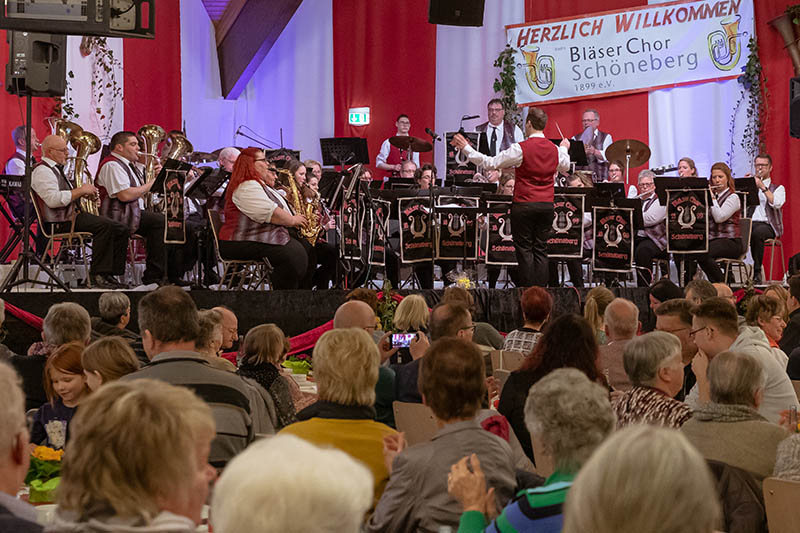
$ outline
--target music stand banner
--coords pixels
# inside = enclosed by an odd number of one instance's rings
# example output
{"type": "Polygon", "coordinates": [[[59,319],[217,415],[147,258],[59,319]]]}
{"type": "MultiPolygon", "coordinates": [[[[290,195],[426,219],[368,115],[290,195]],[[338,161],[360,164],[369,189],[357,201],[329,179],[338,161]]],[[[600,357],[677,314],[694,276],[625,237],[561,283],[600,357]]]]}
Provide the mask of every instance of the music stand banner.
{"type": "Polygon", "coordinates": [[[185,228],[184,197],[184,184],[187,172],[184,170],[176,170],[168,169],[164,182],[164,197],[163,195],[165,223],[164,242],[167,244],[182,244],[186,243],[185,228]]]}
{"type": "Polygon", "coordinates": [[[432,260],[433,248],[429,232],[430,218],[428,204],[428,198],[422,197],[413,197],[409,198],[398,198],[398,215],[400,227],[400,247],[401,263],[414,263],[432,260]]]}
{"type": "MultiPolygon", "coordinates": [[[[477,172],[477,168],[475,164],[469,162],[464,154],[454,148],[451,144],[452,139],[458,132],[449,132],[445,133],[447,150],[446,161],[446,177],[453,178],[458,181],[467,181],[472,179],[477,172]]],[[[478,149],[479,132],[464,132],[460,134],[465,137],[471,144],[473,148],[478,149]]]]}
{"type": "Polygon", "coordinates": [[[707,189],[687,190],[673,190],[667,189],[667,253],[702,253],[708,251],[708,233],[709,229],[707,189]]]}
{"type": "Polygon", "coordinates": [[[512,236],[510,214],[511,202],[493,201],[486,201],[488,209],[502,205],[507,206],[509,210],[505,213],[488,213],[488,238],[486,254],[486,265],[501,265],[516,266],[518,265],[515,248],[512,236]]]}
{"type": "Polygon", "coordinates": [[[628,272],[632,270],[634,246],[633,215],[635,210],[631,208],[594,206],[593,211],[593,229],[594,235],[593,270],[611,272],[628,272]]]}
{"type": "Polygon", "coordinates": [[[582,258],[584,238],[583,219],[585,195],[576,194],[554,195],[554,216],[551,234],[547,241],[547,252],[549,257],[560,258],[582,258]]]}
{"type": "Polygon", "coordinates": [[[361,245],[360,238],[362,231],[362,226],[363,220],[358,220],[356,215],[357,211],[357,195],[353,195],[344,201],[343,208],[340,212],[339,217],[339,222],[342,233],[342,237],[340,243],[341,258],[347,260],[361,260],[361,245]]]}
{"type": "MultiPolygon", "coordinates": [[[[477,215],[442,213],[437,215],[438,220],[437,245],[437,258],[451,260],[477,260],[477,215]]],[[[440,196],[437,201],[437,205],[443,206],[478,207],[479,198],[473,197],[462,197],[440,196]]]]}
{"type": "Polygon", "coordinates": [[[385,266],[386,258],[386,239],[389,229],[389,219],[391,204],[388,200],[373,199],[374,212],[370,212],[371,244],[369,258],[369,264],[376,266],[385,266]]]}

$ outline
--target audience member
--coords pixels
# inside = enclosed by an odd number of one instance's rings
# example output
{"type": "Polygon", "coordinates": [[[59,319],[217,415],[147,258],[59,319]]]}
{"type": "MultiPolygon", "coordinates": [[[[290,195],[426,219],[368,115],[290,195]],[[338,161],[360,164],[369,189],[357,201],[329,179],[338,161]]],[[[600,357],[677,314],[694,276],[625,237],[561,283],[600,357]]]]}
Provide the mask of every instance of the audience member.
{"type": "Polygon", "coordinates": [[[26,410],[37,409],[49,401],[44,388],[43,378],[47,357],[59,346],[75,341],[79,342],[85,345],[89,343],[91,332],[91,322],[88,312],[78,304],[69,302],[51,305],[44,319],[42,334],[43,342],[31,346],[28,356],[16,356],[11,358],[12,365],[21,377],[23,381],[23,389],[26,395],[26,410]]]}
{"type": "Polygon", "coordinates": [[[717,297],[717,290],[713,284],[707,280],[701,279],[696,279],[688,282],[685,287],[684,292],[684,297],[695,305],[699,304],[707,300],[707,299],[717,297]]]}
{"type": "MultiPolygon", "coordinates": [[[[0,343],[0,361],[10,362],[12,358],[15,354],[4,344],[0,343]]],[[[4,325],[5,319],[5,302],[0,298],[0,326],[4,325]]]]}
{"type": "Polygon", "coordinates": [[[779,344],[780,349],[787,354],[791,354],[794,349],[800,347],[800,274],[791,277],[788,282],[789,288],[789,295],[787,301],[787,311],[789,312],[787,324],[779,344]]]}
{"type": "Polygon", "coordinates": [[[525,422],[529,431],[537,436],[547,453],[553,457],[555,470],[543,486],[520,491],[513,500],[487,528],[487,515],[493,515],[494,506],[479,459],[475,454],[463,458],[452,466],[448,482],[448,492],[460,502],[464,510],[460,522],[459,531],[464,533],[485,531],[560,531],[563,522],[562,507],[574,477],[596,448],[613,431],[615,420],[609,404],[607,391],[599,385],[590,381],[583,373],[575,369],[556,369],[532,386],[525,405],[525,422]]]}
{"type": "Polygon", "coordinates": [[[604,329],[604,314],[607,307],[615,297],[613,293],[608,288],[601,286],[591,288],[587,294],[583,315],[592,327],[595,333],[598,344],[606,344],[606,335],[604,329]]]}
{"type": "Polygon", "coordinates": [[[760,328],[764,333],[774,353],[785,366],[788,359],[785,353],[780,350],[779,343],[786,325],[783,317],[784,311],[784,305],[777,300],[762,294],[753,296],[748,302],[746,317],[747,325],[760,328]]]}
{"type": "Polygon", "coordinates": [[[516,351],[526,355],[530,354],[541,335],[542,326],[549,317],[552,307],[552,297],[545,288],[534,286],[526,289],[523,293],[520,301],[524,323],[522,328],[513,330],[506,336],[502,349],[508,351],[516,351]]]}
{"type": "Polygon", "coordinates": [[[794,434],[782,441],[777,445],[775,465],[772,476],[780,479],[800,482],[800,434],[794,434]]]}
{"type": "Polygon", "coordinates": [[[678,338],[681,344],[681,355],[683,367],[683,385],[679,393],[674,398],[682,402],[696,382],[696,378],[692,369],[692,361],[697,351],[697,347],[691,334],[692,326],[692,314],[693,304],[684,298],[670,300],[660,305],[656,311],[656,330],[673,334],[678,338]]]}
{"type": "Polygon", "coordinates": [[[428,306],[424,298],[420,295],[413,294],[407,296],[400,302],[395,310],[393,317],[393,326],[397,332],[420,332],[427,333],[429,316],[429,311],[428,306]]]}
{"type": "MultiPolygon", "coordinates": [[[[504,339],[492,325],[486,322],[479,322],[473,321],[473,334],[472,341],[476,344],[490,347],[493,349],[502,349],[504,343],[504,339]]],[[[474,299],[471,293],[465,289],[455,286],[445,288],[441,302],[444,303],[460,303],[467,307],[471,314],[475,312],[474,299]]]]}
{"type": "Polygon", "coordinates": [[[466,339],[444,338],[434,342],[421,360],[420,387],[425,404],[432,409],[439,430],[430,441],[407,448],[401,433],[385,439],[386,461],[390,471],[390,478],[385,491],[367,525],[366,530],[399,532],[436,531],[443,526],[457,527],[461,510],[459,504],[448,494],[447,477],[451,465],[466,456],[476,455],[489,478],[488,483],[493,489],[494,505],[504,507],[514,493],[515,481],[511,449],[503,439],[483,429],[475,418],[486,392],[484,359],[475,345],[466,339]]]}
{"type": "Polygon", "coordinates": [[[221,348],[224,343],[225,334],[222,313],[214,309],[208,309],[198,311],[199,334],[195,341],[195,348],[196,352],[204,356],[211,366],[220,370],[231,372],[236,372],[236,366],[228,360],[221,357],[221,348]]]}
{"type": "Polygon", "coordinates": [[[511,373],[502,390],[497,410],[507,418],[525,452],[535,463],[536,459],[533,455],[530,435],[524,422],[524,407],[530,388],[542,378],[554,370],[560,368],[575,368],[585,373],[591,381],[601,380],[597,366],[598,347],[594,331],[588,322],[580,316],[572,314],[565,314],[548,323],[544,330],[543,334],[530,356],[524,360],[520,369],[511,373]]]}
{"type": "Polygon", "coordinates": [[[375,315],[378,316],[378,300],[376,292],[371,289],[360,287],[362,288],[357,288],[348,293],[345,298],[345,303],[353,300],[365,302],[372,308],[375,315]]]}
{"type": "Polygon", "coordinates": [[[717,297],[709,299],[693,309],[693,329],[691,333],[699,351],[693,362],[693,370],[698,380],[685,401],[694,411],[709,401],[709,380],[706,375],[708,364],[716,355],[725,351],[743,352],[754,357],[761,365],[766,376],[766,382],[762,388],[764,397],[757,408],[759,414],[771,422],[776,423],[780,420],[780,412],[792,406],[798,406],[797,396],[786,372],[773,353],[764,333],[758,328],[747,326],[737,329],[737,316],[735,308],[726,301],[717,297]]]}
{"type": "Polygon", "coordinates": [[[787,435],[785,430],[776,424],[768,422],[758,411],[764,394],[765,374],[762,366],[756,357],[743,352],[727,351],[716,355],[708,366],[708,377],[711,401],[695,409],[692,418],[683,425],[682,432],[706,459],[716,460],[745,470],[760,478],[771,475],[774,467],[777,446],[787,435]]]}
{"type": "Polygon", "coordinates": [[[140,364],[130,345],[122,337],[114,336],[100,338],[92,343],[82,352],[81,361],[87,385],[91,391],[95,391],[102,385],[111,381],[115,381],[126,375],[139,370],[140,364]]]}
{"type": "Polygon", "coordinates": [[[209,490],[209,484],[216,476],[216,471],[208,463],[209,450],[215,434],[215,425],[209,407],[187,388],[174,386],[155,380],[137,380],[129,382],[119,381],[106,385],[88,398],[73,421],[73,438],[64,459],[57,499],[55,521],[47,530],[54,533],[93,532],[110,531],[132,533],[158,532],[187,533],[196,531],[209,490]]]}
{"type": "Polygon", "coordinates": [[[623,365],[623,353],[628,342],[635,337],[640,327],[638,307],[631,301],[621,298],[615,298],[606,308],[604,315],[604,330],[606,338],[606,344],[599,346],[599,368],[604,374],[609,385],[615,390],[626,391],[631,388],[631,383],[623,365]]]}
{"type": "Polygon", "coordinates": [[[684,403],[673,399],[681,390],[684,378],[681,343],[675,335],[660,331],[654,331],[633,339],[627,343],[624,352],[624,368],[633,386],[631,390],[613,399],[612,403],[617,419],[617,428],[622,428],[629,425],[643,423],[678,428],[690,418],[691,410],[684,403]]]}
{"type": "Polygon", "coordinates": [[[191,388],[211,407],[217,429],[217,434],[211,445],[210,457],[213,465],[220,467],[245,448],[254,438],[255,433],[273,433],[267,413],[267,409],[255,383],[249,383],[233,373],[218,370],[210,366],[205,357],[196,352],[195,340],[198,336],[199,325],[198,312],[194,302],[185,291],[175,286],[166,286],[149,293],[138,302],[138,321],[144,348],[151,361],[149,365],[121,379],[132,380],[145,378],[156,379],[191,388]]]}
{"type": "Polygon", "coordinates": [[[210,513],[214,533],[237,533],[248,532],[271,533],[298,532],[337,533],[359,533],[365,515],[372,502],[372,474],[362,463],[339,450],[316,446],[294,436],[281,434],[270,439],[255,442],[230,463],[215,484],[210,513]],[[299,460],[286,460],[294,456],[299,460]]]}
{"type": "Polygon", "coordinates": [[[77,341],[61,345],[52,353],[45,364],[44,379],[44,388],[49,402],[41,406],[34,415],[31,433],[31,443],[48,446],[55,449],[63,449],[70,435],[70,424],[78,405],[89,393],[81,361],[81,356],[85,345],[77,341]]]}
{"type": "Polygon", "coordinates": [[[651,310],[655,313],[659,306],[665,302],[674,299],[680,299],[684,298],[683,290],[669,279],[664,278],[651,285],[648,291],[649,305],[651,310]]]}
{"type": "Polygon", "coordinates": [[[788,303],[789,297],[789,291],[782,285],[778,283],[774,283],[764,288],[763,295],[773,299],[780,303],[783,309],[783,320],[788,323],[789,319],[788,303]]]}
{"type": "Polygon", "coordinates": [[[570,490],[565,507],[564,533],[713,533],[721,516],[715,481],[702,457],[678,431],[644,425],[629,427],[617,432],[602,444],[580,471],[570,490]]]}
{"type": "Polygon", "coordinates": [[[388,435],[396,435],[395,431],[387,425],[375,421],[375,387],[378,377],[380,358],[377,347],[367,332],[358,328],[337,328],[322,335],[314,348],[313,355],[315,379],[317,383],[319,400],[296,415],[299,421],[284,428],[280,434],[292,434],[320,446],[325,445],[336,447],[364,463],[372,473],[374,481],[374,502],[378,501],[390,476],[383,459],[383,438],[388,435]]]}
{"type": "Polygon", "coordinates": [[[221,347],[222,350],[232,350],[235,344],[239,341],[238,328],[238,319],[230,308],[223,306],[218,306],[211,309],[220,313],[222,320],[223,341],[221,347]]]}
{"type": "Polygon", "coordinates": [[[25,410],[25,396],[22,390],[19,377],[9,365],[0,362],[0,531],[11,533],[40,533],[43,529],[37,522],[37,514],[35,508],[17,498],[17,494],[28,472],[30,458],[29,445],[29,435],[26,423],[25,410]]]}
{"type": "Polygon", "coordinates": [[[243,344],[242,355],[237,374],[254,380],[270,396],[275,408],[275,415],[272,420],[274,427],[278,430],[296,421],[296,414],[295,405],[290,388],[290,382],[299,388],[294,380],[281,372],[281,364],[290,348],[290,344],[280,329],[274,324],[263,324],[253,328],[247,332],[243,344]]]}
{"type": "Polygon", "coordinates": [[[130,321],[131,315],[131,307],[129,298],[123,292],[115,291],[103,292],[98,299],[99,317],[91,317],[92,340],[108,336],[119,336],[132,343],[138,340],[138,336],[126,328],[130,321]]]}
{"type": "Polygon", "coordinates": [[[735,306],[737,302],[732,290],[726,283],[718,282],[713,284],[716,292],[716,296],[725,299],[735,306]]]}

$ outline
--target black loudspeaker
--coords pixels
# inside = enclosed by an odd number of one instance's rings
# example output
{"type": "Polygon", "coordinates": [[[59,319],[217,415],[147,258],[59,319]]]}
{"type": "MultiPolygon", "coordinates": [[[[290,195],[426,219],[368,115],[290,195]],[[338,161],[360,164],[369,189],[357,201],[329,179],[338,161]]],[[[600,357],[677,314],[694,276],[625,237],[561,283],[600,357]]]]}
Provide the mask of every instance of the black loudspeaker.
{"type": "Polygon", "coordinates": [[[483,25],[484,6],[485,0],[429,0],[429,23],[444,25],[467,26],[474,26],[479,27],[483,25]]]}
{"type": "Polygon", "coordinates": [[[66,35],[57,35],[16,31],[7,31],[7,38],[9,45],[9,60],[6,66],[6,90],[12,94],[23,95],[29,91],[32,96],[64,96],[66,81],[66,35]]]}
{"type": "Polygon", "coordinates": [[[790,78],[790,108],[789,112],[790,116],[790,136],[796,138],[800,138],[800,77],[790,78]]]}

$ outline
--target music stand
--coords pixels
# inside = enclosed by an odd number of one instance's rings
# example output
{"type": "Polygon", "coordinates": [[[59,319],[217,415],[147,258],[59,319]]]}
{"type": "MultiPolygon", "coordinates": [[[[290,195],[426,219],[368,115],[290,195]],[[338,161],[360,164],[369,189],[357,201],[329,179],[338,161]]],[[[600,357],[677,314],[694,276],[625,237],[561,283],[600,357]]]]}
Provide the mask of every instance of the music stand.
{"type": "Polygon", "coordinates": [[[737,194],[745,196],[745,201],[740,203],[743,214],[747,212],[747,207],[757,206],[760,204],[758,192],[754,177],[734,178],[734,187],[737,194]]]}
{"type": "Polygon", "coordinates": [[[320,146],[323,159],[323,165],[328,166],[333,166],[338,165],[343,168],[345,164],[370,164],[367,142],[366,138],[352,137],[339,137],[337,138],[320,138],[320,146]]]}
{"type": "MultiPolygon", "coordinates": [[[[571,162],[577,166],[581,166],[583,167],[588,166],[588,162],[583,141],[579,140],[572,140],[571,138],[568,152],[571,162]]],[[[559,146],[563,139],[549,139],[554,145],[559,146]]]]}
{"type": "MultiPolygon", "coordinates": [[[[601,182],[596,184],[591,188],[594,192],[591,197],[619,200],[626,198],[625,189],[625,184],[618,182],[601,182]]],[[[606,205],[604,204],[596,204],[599,205],[606,205]]]]}
{"type": "Polygon", "coordinates": [[[673,177],[654,177],[654,183],[658,199],[661,205],[666,205],[667,199],[667,190],[673,190],[690,189],[694,190],[701,189],[708,189],[709,183],[708,178],[696,177],[687,178],[673,177]]]}
{"type": "Polygon", "coordinates": [[[206,168],[203,172],[190,186],[186,191],[185,197],[195,200],[206,200],[212,196],[230,177],[230,173],[221,168],[206,168]]]}

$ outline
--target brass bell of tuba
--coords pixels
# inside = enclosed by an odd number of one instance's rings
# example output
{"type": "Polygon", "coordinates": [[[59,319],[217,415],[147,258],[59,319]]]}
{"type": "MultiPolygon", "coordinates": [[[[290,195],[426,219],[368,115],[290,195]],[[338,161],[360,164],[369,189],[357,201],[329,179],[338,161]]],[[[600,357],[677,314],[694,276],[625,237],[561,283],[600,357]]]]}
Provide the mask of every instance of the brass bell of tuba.
{"type": "Polygon", "coordinates": [[[78,135],[83,131],[82,127],[75,123],[59,117],[48,117],[46,120],[51,129],[51,134],[59,136],[68,144],[69,144],[73,136],[78,135]]]}
{"type": "MultiPolygon", "coordinates": [[[[150,124],[141,127],[136,133],[142,143],[140,152],[145,156],[144,175],[144,182],[147,183],[154,181],[157,176],[156,170],[156,166],[159,161],[157,153],[158,145],[165,139],[165,131],[161,126],[150,124]]],[[[148,209],[153,206],[152,192],[148,192],[144,196],[145,207],[148,209]]]]}
{"type": "MultiPolygon", "coordinates": [[[[84,183],[84,175],[87,174],[91,182],[91,175],[87,170],[87,158],[101,149],[101,143],[98,137],[92,133],[84,130],[72,134],[69,142],[76,151],[75,162],[73,169],[73,174],[76,187],[81,187],[84,183]]],[[[99,212],[98,199],[84,196],[80,200],[80,204],[83,210],[88,213],[97,216],[99,212]]]]}
{"type": "Polygon", "coordinates": [[[165,152],[162,158],[164,162],[168,159],[180,160],[183,157],[192,153],[193,151],[193,146],[183,134],[172,132],[166,140],[165,152]]]}

